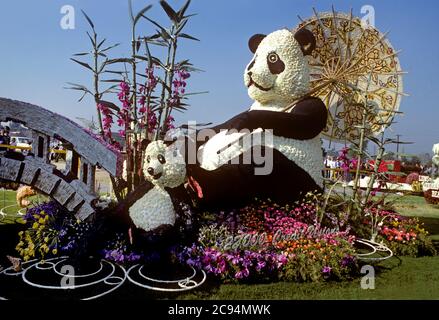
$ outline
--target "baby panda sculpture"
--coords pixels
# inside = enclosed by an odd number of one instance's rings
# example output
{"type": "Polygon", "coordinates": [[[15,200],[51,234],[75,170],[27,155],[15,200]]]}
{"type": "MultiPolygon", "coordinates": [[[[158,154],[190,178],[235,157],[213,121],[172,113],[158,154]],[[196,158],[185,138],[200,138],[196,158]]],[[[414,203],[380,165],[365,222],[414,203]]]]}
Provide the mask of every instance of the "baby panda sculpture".
{"type": "Polygon", "coordinates": [[[316,43],[313,33],[303,28],[294,34],[287,29],[274,32],[267,36],[259,34],[252,37],[249,41],[249,48],[255,55],[244,72],[244,80],[249,95],[254,101],[249,110],[238,115],[222,124],[212,128],[216,134],[207,141],[197,145],[198,157],[197,164],[188,164],[188,177],[195,194],[202,206],[218,208],[243,204],[256,198],[269,198],[279,203],[291,203],[310,191],[323,189],[323,158],[320,133],[326,126],[327,110],[323,102],[318,98],[307,96],[310,86],[309,66],[305,56],[311,54],[316,43]],[[242,159],[252,157],[255,150],[253,146],[249,149],[240,148],[239,144],[234,143],[244,134],[236,132],[244,129],[264,131],[271,129],[273,134],[271,144],[259,145],[264,155],[271,154],[265,161],[272,161],[272,170],[267,174],[255,174],[255,169],[263,165],[254,161],[245,164],[242,159]],[[284,111],[292,102],[297,102],[290,111],[284,111]]]}
{"type": "Polygon", "coordinates": [[[152,189],[149,190],[129,208],[129,216],[134,226],[148,233],[164,229],[168,229],[175,225],[177,213],[181,210],[180,205],[185,201],[181,198],[184,193],[183,184],[186,178],[186,168],[184,160],[178,150],[172,147],[168,147],[163,141],[153,141],[147,147],[145,153],[145,160],[143,169],[146,180],[152,184],[152,189]]]}

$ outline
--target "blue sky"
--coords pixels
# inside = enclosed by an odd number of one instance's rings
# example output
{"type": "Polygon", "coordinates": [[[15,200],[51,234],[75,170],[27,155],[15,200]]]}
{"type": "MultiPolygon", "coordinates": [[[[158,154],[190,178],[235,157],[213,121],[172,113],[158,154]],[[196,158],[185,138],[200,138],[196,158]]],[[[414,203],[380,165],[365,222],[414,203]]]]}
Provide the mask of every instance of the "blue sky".
{"type": "MultiPolygon", "coordinates": [[[[248,37],[256,33],[268,33],[284,27],[295,27],[298,23],[297,14],[304,18],[311,16],[313,6],[319,11],[330,11],[332,3],[338,11],[349,11],[351,6],[355,15],[361,16],[360,10],[363,5],[372,5],[375,10],[375,22],[378,29],[384,32],[390,30],[389,39],[395,48],[403,50],[400,56],[402,68],[410,73],[404,77],[404,91],[411,95],[403,99],[401,109],[405,114],[393,128],[392,134],[401,134],[403,139],[416,142],[404,149],[409,153],[430,152],[433,143],[439,142],[439,110],[438,105],[439,44],[438,40],[439,20],[437,16],[439,5],[437,1],[372,1],[238,0],[193,0],[190,11],[199,14],[190,21],[187,32],[199,38],[201,42],[186,41],[181,47],[180,58],[190,58],[194,64],[205,71],[191,76],[189,84],[189,91],[209,91],[208,94],[192,97],[189,111],[176,117],[178,123],[189,120],[220,122],[246,109],[251,103],[242,80],[242,73],[251,56],[247,46],[248,37]]],[[[111,42],[121,42],[122,46],[113,51],[114,56],[127,56],[130,39],[127,0],[39,0],[2,1],[0,8],[0,96],[34,103],[71,118],[79,117],[90,118],[96,113],[91,98],[78,103],[78,92],[63,89],[66,82],[91,84],[90,75],[77,65],[70,61],[71,54],[88,49],[87,26],[79,10],[84,9],[93,20],[99,33],[111,42]],[[76,10],[76,30],[63,30],[60,26],[61,15],[60,10],[63,5],[72,5],[76,10]]],[[[132,0],[137,10],[149,3],[155,4],[148,15],[160,21],[164,16],[156,0],[132,0]]],[[[141,31],[146,34],[154,31],[146,22],[141,24],[141,31]]],[[[171,5],[178,7],[183,4],[184,0],[168,0],[171,5]]]]}

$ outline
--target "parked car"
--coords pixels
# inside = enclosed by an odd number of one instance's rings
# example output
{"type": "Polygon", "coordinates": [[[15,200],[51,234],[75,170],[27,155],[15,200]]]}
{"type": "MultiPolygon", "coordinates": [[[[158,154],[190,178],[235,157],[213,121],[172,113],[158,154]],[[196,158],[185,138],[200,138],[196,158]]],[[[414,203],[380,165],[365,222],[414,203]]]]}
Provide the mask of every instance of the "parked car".
{"type": "MultiPolygon", "coordinates": [[[[32,143],[33,142],[31,138],[25,137],[11,137],[10,144],[14,146],[23,147],[31,147],[32,143]]],[[[30,150],[24,149],[15,149],[16,152],[20,152],[24,155],[26,155],[28,154],[30,150]]]]}

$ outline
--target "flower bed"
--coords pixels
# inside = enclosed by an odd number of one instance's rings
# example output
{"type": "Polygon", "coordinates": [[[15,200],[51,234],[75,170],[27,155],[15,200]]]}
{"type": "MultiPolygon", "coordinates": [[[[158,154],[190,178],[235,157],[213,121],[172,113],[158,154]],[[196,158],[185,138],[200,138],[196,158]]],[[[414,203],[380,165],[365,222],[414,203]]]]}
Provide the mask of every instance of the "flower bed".
{"type": "Polygon", "coordinates": [[[326,221],[327,225],[317,223],[317,209],[310,201],[291,207],[287,206],[283,207],[267,202],[257,202],[256,204],[227,214],[223,212],[219,214],[219,221],[201,228],[199,235],[198,242],[189,247],[183,249],[178,256],[180,260],[189,264],[203,269],[208,273],[216,276],[227,282],[232,281],[263,281],[272,280],[315,281],[331,279],[341,280],[350,278],[357,273],[357,264],[353,244],[354,238],[346,230],[341,231],[339,226],[326,221]]]}
{"type": "MultiPolygon", "coordinates": [[[[345,215],[345,208],[323,214],[320,204],[322,200],[316,195],[303,202],[289,206],[280,206],[270,202],[257,201],[249,206],[229,212],[206,213],[201,217],[197,240],[188,244],[182,243],[171,251],[180,262],[204,270],[209,274],[226,282],[304,281],[348,280],[358,275],[361,262],[357,260],[354,246],[356,237],[370,237],[371,220],[376,226],[376,241],[384,243],[397,255],[408,255],[412,256],[431,255],[436,253],[427,233],[417,219],[403,217],[390,210],[371,208],[364,217],[345,215]]],[[[125,265],[129,265],[138,262],[145,263],[157,261],[153,256],[154,252],[143,251],[137,245],[136,249],[129,243],[127,230],[109,230],[102,232],[102,224],[96,220],[92,222],[80,222],[54,202],[47,202],[28,210],[25,217],[26,229],[19,233],[20,239],[16,249],[24,261],[36,258],[43,260],[54,256],[67,255],[80,261],[82,257],[91,255],[125,265]]]]}

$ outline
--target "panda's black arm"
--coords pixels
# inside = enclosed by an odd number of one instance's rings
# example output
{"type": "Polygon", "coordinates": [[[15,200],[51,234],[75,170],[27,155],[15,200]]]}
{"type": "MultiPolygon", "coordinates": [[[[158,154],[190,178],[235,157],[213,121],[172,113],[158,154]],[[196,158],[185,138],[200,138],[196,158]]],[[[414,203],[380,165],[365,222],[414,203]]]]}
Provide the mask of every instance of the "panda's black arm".
{"type": "Polygon", "coordinates": [[[325,128],[327,119],[327,110],[323,102],[317,98],[311,97],[301,101],[294,107],[290,113],[271,111],[255,110],[246,112],[246,114],[241,114],[241,120],[235,128],[239,130],[246,128],[252,130],[259,128],[268,129],[272,129],[274,135],[303,140],[310,139],[316,136],[325,128]]]}
{"type": "Polygon", "coordinates": [[[223,123],[210,128],[209,129],[214,131],[217,133],[218,133],[222,130],[227,130],[236,128],[235,124],[236,125],[244,121],[248,112],[249,111],[245,111],[228,120],[223,123]]]}

